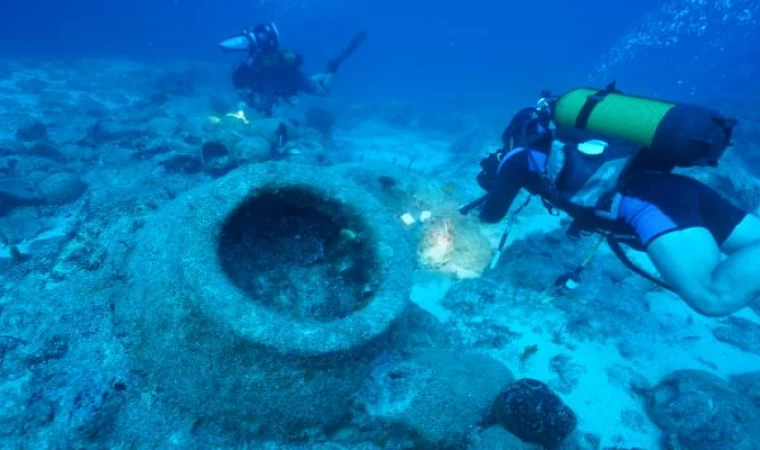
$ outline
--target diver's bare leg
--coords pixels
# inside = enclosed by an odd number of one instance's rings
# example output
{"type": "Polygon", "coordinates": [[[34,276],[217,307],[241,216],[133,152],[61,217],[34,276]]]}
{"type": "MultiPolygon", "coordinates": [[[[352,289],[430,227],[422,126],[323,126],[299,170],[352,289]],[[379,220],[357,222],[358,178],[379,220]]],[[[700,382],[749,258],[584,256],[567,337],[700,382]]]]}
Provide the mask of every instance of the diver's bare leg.
{"type": "Polygon", "coordinates": [[[725,316],[741,309],[756,299],[760,299],[760,218],[750,215],[737,227],[723,246],[723,250],[729,256],[721,262],[721,250],[708,230],[703,228],[693,228],[672,232],[659,237],[649,244],[647,252],[664,279],[693,309],[702,314],[713,317],[725,316]]]}

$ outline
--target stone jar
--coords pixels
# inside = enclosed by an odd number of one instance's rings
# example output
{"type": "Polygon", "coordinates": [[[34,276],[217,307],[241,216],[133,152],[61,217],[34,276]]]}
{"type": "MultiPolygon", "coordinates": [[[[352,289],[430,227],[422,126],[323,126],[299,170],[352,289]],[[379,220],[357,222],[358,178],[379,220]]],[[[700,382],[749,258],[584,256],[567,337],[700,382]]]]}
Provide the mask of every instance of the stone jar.
{"type": "Polygon", "coordinates": [[[190,419],[212,422],[245,436],[293,438],[339,426],[347,415],[351,398],[367,375],[371,363],[383,349],[388,330],[407,305],[414,259],[399,223],[369,193],[348,180],[339,170],[280,163],[267,163],[243,167],[218,180],[183,195],[157,213],[139,233],[138,241],[128,265],[129,290],[116,305],[116,317],[128,331],[127,346],[146,370],[154,392],[171,407],[175,407],[190,419]]]}

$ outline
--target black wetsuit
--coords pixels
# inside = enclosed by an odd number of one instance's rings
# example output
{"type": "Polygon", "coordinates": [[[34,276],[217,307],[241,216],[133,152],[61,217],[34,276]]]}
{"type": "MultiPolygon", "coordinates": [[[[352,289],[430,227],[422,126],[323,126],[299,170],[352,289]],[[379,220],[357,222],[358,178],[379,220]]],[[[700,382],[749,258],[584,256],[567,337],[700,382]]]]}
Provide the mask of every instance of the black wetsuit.
{"type": "Polygon", "coordinates": [[[300,93],[304,93],[313,95],[317,94],[319,87],[316,82],[302,73],[297,66],[283,64],[268,68],[261,67],[254,57],[247,61],[239,63],[233,71],[232,77],[234,86],[243,100],[251,107],[269,116],[280,98],[289,101],[300,93]]]}

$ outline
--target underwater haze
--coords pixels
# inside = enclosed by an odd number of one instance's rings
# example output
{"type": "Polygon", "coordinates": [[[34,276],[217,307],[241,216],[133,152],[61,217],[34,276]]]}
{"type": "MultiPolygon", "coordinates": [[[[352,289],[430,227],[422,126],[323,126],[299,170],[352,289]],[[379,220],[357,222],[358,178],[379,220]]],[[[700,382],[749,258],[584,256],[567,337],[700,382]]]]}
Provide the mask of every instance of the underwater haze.
{"type": "Polygon", "coordinates": [[[760,450],[760,108],[760,0],[654,0],[622,1],[180,0],[4,0],[0,8],[0,449],[518,450],[760,450]],[[620,227],[590,226],[602,216],[620,227]]]}
{"type": "Polygon", "coordinates": [[[306,67],[316,71],[357,31],[366,31],[371,38],[346,73],[344,95],[392,95],[442,103],[454,100],[496,103],[508,98],[532,99],[543,89],[562,90],[594,76],[594,82],[604,83],[617,79],[623,85],[668,91],[669,96],[708,95],[745,95],[741,89],[754,89],[751,82],[756,75],[758,36],[752,25],[757,7],[752,1],[672,2],[648,0],[615,4],[591,1],[525,3],[475,0],[464,5],[458,2],[348,1],[221,1],[207,4],[184,0],[168,1],[100,2],[93,0],[77,0],[70,2],[7,2],[0,30],[0,51],[18,57],[124,57],[146,60],[187,58],[214,61],[222,65],[231,60],[218,53],[215,43],[251,23],[276,20],[282,28],[284,45],[306,54],[306,67]]]}

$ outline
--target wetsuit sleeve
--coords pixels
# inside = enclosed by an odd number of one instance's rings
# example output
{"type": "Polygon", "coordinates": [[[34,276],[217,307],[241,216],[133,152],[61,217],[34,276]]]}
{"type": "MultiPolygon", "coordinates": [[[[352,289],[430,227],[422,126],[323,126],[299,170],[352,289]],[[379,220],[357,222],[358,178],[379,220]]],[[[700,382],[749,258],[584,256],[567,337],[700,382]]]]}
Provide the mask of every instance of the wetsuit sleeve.
{"type": "Polygon", "coordinates": [[[502,220],[506,215],[509,210],[511,205],[521,188],[526,185],[529,173],[528,160],[528,152],[522,149],[506,154],[499,167],[495,184],[489,193],[483,206],[480,210],[480,219],[485,222],[490,223],[496,223],[502,220]]]}

